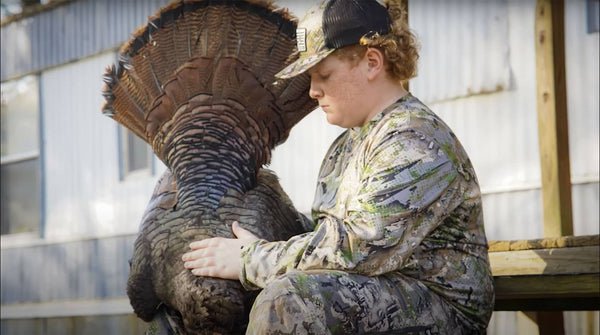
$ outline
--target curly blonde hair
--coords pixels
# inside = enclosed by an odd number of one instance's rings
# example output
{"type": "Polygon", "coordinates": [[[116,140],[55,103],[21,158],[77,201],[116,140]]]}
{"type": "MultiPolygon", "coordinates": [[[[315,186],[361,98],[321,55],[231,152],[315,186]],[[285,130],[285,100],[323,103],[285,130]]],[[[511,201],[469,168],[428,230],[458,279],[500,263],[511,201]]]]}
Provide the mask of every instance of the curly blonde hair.
{"type": "Polygon", "coordinates": [[[387,6],[392,22],[391,32],[384,35],[377,34],[362,37],[358,44],[343,47],[335,51],[333,54],[342,59],[349,60],[357,63],[364,55],[368,48],[376,48],[384,54],[386,72],[392,80],[403,83],[417,75],[417,64],[419,56],[418,51],[419,45],[416,37],[409,28],[405,17],[407,12],[399,5],[393,5],[388,2],[387,6]]]}

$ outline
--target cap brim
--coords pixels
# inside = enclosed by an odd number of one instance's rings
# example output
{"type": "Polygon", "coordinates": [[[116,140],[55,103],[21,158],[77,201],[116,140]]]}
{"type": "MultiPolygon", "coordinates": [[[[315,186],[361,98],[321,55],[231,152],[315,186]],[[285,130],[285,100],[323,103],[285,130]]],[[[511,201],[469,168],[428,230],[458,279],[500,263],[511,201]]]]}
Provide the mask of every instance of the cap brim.
{"type": "Polygon", "coordinates": [[[275,77],[284,79],[293,77],[303,73],[321,61],[334,51],[336,49],[327,49],[316,54],[309,56],[305,57],[301,57],[276,74],[275,73],[275,77]]]}

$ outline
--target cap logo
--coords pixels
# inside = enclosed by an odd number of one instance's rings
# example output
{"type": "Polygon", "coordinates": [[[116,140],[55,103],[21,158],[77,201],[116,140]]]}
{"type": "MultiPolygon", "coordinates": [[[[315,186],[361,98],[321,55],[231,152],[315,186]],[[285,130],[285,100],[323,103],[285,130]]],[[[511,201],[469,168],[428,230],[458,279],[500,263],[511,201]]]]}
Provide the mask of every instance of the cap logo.
{"type": "Polygon", "coordinates": [[[307,51],[306,42],[306,32],[307,32],[306,28],[298,28],[296,30],[297,48],[299,52],[303,52],[307,51]]]}

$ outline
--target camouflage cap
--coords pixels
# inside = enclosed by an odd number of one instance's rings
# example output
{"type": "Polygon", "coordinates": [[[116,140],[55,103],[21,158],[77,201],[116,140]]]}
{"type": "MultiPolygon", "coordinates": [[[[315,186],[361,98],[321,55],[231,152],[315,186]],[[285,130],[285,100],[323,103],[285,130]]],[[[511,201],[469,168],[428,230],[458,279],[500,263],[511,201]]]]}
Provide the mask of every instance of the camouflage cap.
{"type": "Polygon", "coordinates": [[[280,78],[289,78],[304,72],[322,60],[338,48],[359,43],[362,37],[377,33],[383,35],[388,33],[391,29],[391,22],[387,9],[375,0],[326,0],[309,10],[298,24],[296,35],[299,58],[294,62],[275,75],[280,78]]]}

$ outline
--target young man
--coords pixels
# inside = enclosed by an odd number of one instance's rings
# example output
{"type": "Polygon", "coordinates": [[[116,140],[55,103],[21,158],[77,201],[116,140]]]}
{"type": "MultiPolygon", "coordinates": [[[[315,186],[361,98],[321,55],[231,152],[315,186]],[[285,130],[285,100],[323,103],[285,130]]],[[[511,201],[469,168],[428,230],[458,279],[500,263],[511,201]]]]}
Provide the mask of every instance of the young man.
{"type": "Polygon", "coordinates": [[[315,230],[284,241],[270,242],[260,240],[234,223],[233,231],[239,239],[217,238],[191,243],[192,250],[182,258],[195,275],[239,279],[247,289],[262,289],[250,314],[249,334],[351,334],[360,333],[463,334],[484,333],[492,311],[494,297],[483,224],[481,197],[474,170],[462,146],[446,124],[401,85],[416,73],[417,54],[414,36],[402,22],[399,9],[384,7],[374,0],[328,0],[311,10],[299,24],[297,35],[300,59],[279,73],[280,77],[290,77],[308,70],[311,76],[310,96],[317,99],[329,122],[347,129],[332,145],[325,157],[319,174],[313,210],[315,230]]]}

